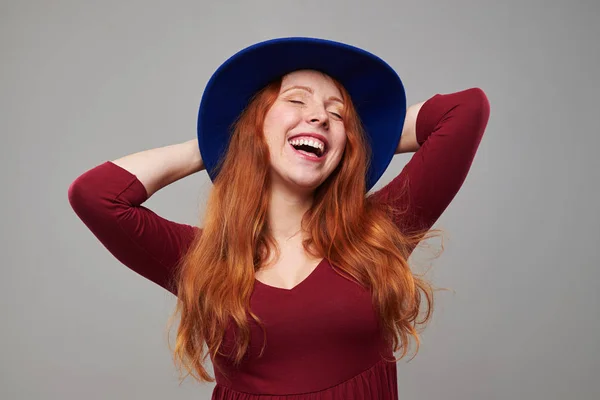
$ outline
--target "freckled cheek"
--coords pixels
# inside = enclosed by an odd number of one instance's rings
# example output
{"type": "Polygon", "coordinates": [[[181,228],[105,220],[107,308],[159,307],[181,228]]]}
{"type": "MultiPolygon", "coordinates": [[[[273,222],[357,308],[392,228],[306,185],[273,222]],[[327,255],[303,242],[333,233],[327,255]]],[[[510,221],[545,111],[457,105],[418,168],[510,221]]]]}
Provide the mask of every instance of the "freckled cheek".
{"type": "Polygon", "coordinates": [[[335,145],[334,143],[334,145],[339,152],[340,154],[344,152],[345,146],[346,148],[347,139],[346,135],[344,131],[340,132],[336,135],[335,145]]]}
{"type": "Polygon", "coordinates": [[[265,139],[266,141],[272,156],[276,154],[283,155],[285,148],[288,144],[285,138],[285,133],[280,130],[282,129],[278,129],[274,130],[265,130],[265,139]]]}
{"type": "Polygon", "coordinates": [[[301,118],[299,117],[297,113],[291,112],[285,112],[287,113],[282,113],[279,121],[280,123],[280,128],[283,130],[287,131],[293,128],[298,125],[299,122],[301,122],[301,118]]]}
{"type": "Polygon", "coordinates": [[[281,136],[281,135],[285,136],[288,132],[298,125],[301,120],[294,113],[286,112],[281,112],[270,115],[265,121],[265,125],[274,135],[277,131],[277,135],[281,136]]]}

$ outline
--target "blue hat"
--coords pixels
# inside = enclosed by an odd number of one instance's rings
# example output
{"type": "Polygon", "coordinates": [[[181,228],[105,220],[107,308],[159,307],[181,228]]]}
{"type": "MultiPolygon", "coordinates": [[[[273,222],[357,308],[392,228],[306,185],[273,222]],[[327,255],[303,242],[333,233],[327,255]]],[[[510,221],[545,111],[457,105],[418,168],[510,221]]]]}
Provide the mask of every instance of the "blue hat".
{"type": "Polygon", "coordinates": [[[269,40],[258,43],[239,51],[222,64],[211,77],[203,94],[199,109],[197,131],[201,158],[212,181],[218,175],[217,163],[227,150],[233,124],[255,94],[270,82],[288,73],[301,69],[312,69],[321,71],[338,80],[348,91],[359,115],[372,150],[372,158],[366,178],[366,191],[370,190],[382,175],[393,157],[401,136],[406,112],[406,100],[404,87],[397,73],[382,59],[362,49],[338,42],[314,38],[292,37],[269,40]]]}

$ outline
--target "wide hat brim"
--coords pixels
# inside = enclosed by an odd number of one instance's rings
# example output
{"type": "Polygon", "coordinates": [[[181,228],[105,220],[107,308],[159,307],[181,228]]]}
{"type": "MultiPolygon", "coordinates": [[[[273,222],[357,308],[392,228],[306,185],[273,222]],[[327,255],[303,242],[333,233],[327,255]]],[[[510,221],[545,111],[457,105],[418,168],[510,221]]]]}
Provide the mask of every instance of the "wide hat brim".
{"type": "Polygon", "coordinates": [[[372,156],[366,178],[366,191],[370,190],[384,173],[394,155],[400,139],[406,112],[406,98],[403,84],[397,73],[382,59],[360,48],[329,40],[301,37],[289,37],[270,40],[258,43],[239,51],[222,64],[211,77],[203,94],[198,114],[197,135],[202,159],[211,180],[214,181],[218,173],[218,161],[225,155],[234,123],[254,95],[270,82],[288,73],[302,69],[313,69],[321,71],[337,79],[349,93],[364,127],[372,152],[372,156]]]}

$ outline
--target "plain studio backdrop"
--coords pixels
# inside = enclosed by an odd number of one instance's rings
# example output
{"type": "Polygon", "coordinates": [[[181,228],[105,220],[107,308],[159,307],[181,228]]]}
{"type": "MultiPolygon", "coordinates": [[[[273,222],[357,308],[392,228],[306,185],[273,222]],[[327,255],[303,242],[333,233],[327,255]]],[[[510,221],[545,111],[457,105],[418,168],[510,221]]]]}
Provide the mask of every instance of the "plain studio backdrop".
{"type": "MultiPolygon", "coordinates": [[[[434,226],[446,231],[445,250],[429,274],[435,285],[453,290],[438,293],[434,319],[422,335],[422,347],[414,360],[398,362],[398,385],[401,399],[600,399],[600,318],[599,303],[600,175],[598,122],[600,5],[597,1],[360,1],[356,0],[304,1],[1,1],[0,5],[0,90],[2,263],[0,285],[0,399],[209,399],[214,384],[200,385],[189,377],[180,387],[167,343],[166,323],[176,303],[172,295],[126,268],[110,255],[70,209],[66,189],[77,176],[98,164],[138,151],[193,139],[200,96],[213,71],[234,52],[258,41],[285,36],[313,36],[350,43],[376,53],[396,69],[405,83],[409,105],[435,95],[480,86],[492,103],[489,124],[470,173],[457,197],[434,226]]],[[[212,184],[203,171],[159,191],[145,204],[167,219],[196,224],[212,184]]],[[[412,154],[397,155],[374,189],[379,189],[399,173],[412,154]]]]}

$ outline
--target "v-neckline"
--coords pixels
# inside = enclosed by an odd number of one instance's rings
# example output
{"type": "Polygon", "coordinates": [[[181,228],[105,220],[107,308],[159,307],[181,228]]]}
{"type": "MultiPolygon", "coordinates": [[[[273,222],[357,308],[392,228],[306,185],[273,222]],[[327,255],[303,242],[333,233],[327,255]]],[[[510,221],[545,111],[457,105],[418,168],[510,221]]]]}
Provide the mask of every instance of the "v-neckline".
{"type": "Polygon", "coordinates": [[[311,272],[310,274],[292,288],[285,288],[273,286],[265,283],[255,278],[255,283],[259,285],[268,289],[285,292],[293,292],[297,290],[308,283],[322,266],[325,262],[327,258],[323,258],[311,272]]]}

